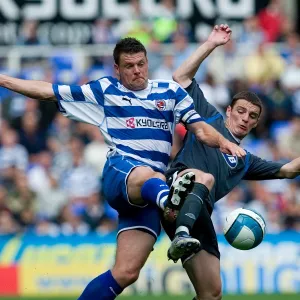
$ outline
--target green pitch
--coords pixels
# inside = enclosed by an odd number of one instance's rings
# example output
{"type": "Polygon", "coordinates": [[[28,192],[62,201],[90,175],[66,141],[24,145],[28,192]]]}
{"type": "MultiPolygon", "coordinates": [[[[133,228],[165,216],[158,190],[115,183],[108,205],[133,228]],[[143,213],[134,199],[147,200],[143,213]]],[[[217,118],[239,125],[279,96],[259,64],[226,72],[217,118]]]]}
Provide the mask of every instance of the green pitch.
{"type": "MultiPolygon", "coordinates": [[[[299,300],[300,296],[295,294],[296,295],[246,295],[248,296],[242,295],[237,295],[233,296],[229,295],[223,297],[223,300],[299,300]]],[[[192,300],[193,296],[193,295],[189,296],[137,296],[133,296],[121,297],[118,299],[129,300],[183,300],[192,300]]],[[[18,298],[0,297],[1,300],[47,300],[75,300],[75,298],[62,298],[58,297],[54,298],[38,298],[40,297],[24,298],[26,297],[18,298]]]]}

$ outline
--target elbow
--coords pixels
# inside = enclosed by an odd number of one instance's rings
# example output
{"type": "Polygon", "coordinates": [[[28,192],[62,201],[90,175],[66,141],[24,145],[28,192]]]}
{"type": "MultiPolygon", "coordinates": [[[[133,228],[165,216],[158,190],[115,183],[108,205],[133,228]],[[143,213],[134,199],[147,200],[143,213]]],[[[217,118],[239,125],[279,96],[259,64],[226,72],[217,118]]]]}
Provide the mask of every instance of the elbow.
{"type": "Polygon", "coordinates": [[[176,71],[175,71],[172,76],[172,79],[179,84],[181,84],[182,80],[182,76],[180,76],[180,74],[176,71]]]}

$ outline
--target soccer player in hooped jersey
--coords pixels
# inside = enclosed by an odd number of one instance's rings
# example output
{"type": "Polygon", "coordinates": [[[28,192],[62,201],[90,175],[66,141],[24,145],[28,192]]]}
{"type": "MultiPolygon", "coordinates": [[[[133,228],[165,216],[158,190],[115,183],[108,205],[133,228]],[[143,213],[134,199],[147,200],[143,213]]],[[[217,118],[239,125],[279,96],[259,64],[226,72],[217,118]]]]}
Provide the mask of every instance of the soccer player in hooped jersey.
{"type": "MultiPolygon", "coordinates": [[[[193,192],[197,197],[191,193],[187,195],[176,221],[176,225],[162,220],[163,226],[166,232],[173,241],[168,251],[169,258],[175,261],[180,259],[195,289],[197,295],[194,299],[220,300],[222,296],[220,272],[220,255],[215,231],[210,217],[214,207],[214,203],[222,198],[243,180],[260,180],[290,178],[294,178],[300,174],[300,157],[288,163],[284,164],[266,161],[248,152],[245,157],[239,158],[234,155],[229,155],[207,146],[196,141],[193,133],[188,132],[185,137],[184,145],[175,158],[166,174],[167,182],[171,182],[187,171],[195,173],[193,192]],[[178,247],[178,241],[182,232],[200,240],[201,245],[195,253],[186,247],[178,247]]],[[[195,110],[210,124],[227,138],[238,145],[243,138],[258,124],[262,109],[262,103],[256,94],[245,91],[240,92],[233,97],[231,104],[227,108],[225,121],[215,107],[208,103],[194,77],[203,60],[217,47],[225,44],[230,40],[231,30],[228,25],[215,26],[205,43],[198,48],[173,74],[173,78],[186,89],[194,100],[195,110]]]]}
{"type": "MultiPolygon", "coordinates": [[[[105,77],[80,86],[51,84],[46,82],[18,79],[3,75],[0,76],[0,85],[31,98],[49,101],[57,101],[60,111],[69,118],[89,123],[99,127],[110,149],[104,170],[103,191],[110,205],[119,212],[119,226],[115,264],[111,269],[92,280],[79,298],[80,300],[115,299],[123,289],[137,280],[140,271],[152,250],[157,237],[160,233],[160,210],[164,210],[165,218],[174,217],[183,197],[192,188],[193,172],[187,172],[175,181],[170,191],[164,175],[169,160],[175,123],[181,122],[192,131],[198,140],[227,154],[243,157],[246,153],[242,148],[226,139],[211,126],[203,122],[199,114],[195,112],[192,98],[175,81],[148,80],[148,64],[146,50],[140,42],[133,38],[125,38],[116,44],[114,51],[115,69],[118,78],[105,77]]],[[[194,250],[200,246],[198,240],[185,235],[181,242],[194,250]]]]}

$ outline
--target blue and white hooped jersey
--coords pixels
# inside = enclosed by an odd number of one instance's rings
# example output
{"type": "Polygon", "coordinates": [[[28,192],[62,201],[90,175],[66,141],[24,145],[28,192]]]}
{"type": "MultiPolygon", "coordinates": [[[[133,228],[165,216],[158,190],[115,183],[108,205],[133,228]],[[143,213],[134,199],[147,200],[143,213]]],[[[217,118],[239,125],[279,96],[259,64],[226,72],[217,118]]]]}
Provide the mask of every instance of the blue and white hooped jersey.
{"type": "Polygon", "coordinates": [[[195,112],[192,98],[175,81],[148,80],[148,88],[140,91],[131,91],[126,88],[116,79],[112,77],[105,77],[81,86],[65,85],[53,85],[53,89],[59,104],[60,111],[66,116],[72,119],[81,121],[98,126],[111,150],[108,154],[109,156],[118,153],[122,155],[129,156],[158,168],[164,171],[168,164],[172,143],[172,139],[176,123],[181,122],[189,124],[199,121],[201,119],[198,113],[195,112]]]}

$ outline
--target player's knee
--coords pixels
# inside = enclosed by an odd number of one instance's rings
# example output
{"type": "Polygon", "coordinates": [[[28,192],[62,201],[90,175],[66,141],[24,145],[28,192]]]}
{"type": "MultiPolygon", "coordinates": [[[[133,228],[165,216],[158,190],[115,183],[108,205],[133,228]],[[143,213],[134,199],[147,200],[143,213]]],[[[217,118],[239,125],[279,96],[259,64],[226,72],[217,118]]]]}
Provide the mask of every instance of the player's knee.
{"type": "Polygon", "coordinates": [[[118,278],[119,282],[120,282],[124,283],[122,284],[128,286],[132,284],[137,280],[139,276],[140,270],[136,268],[128,266],[123,266],[121,267],[115,268],[116,277],[118,278]]]}
{"type": "Polygon", "coordinates": [[[195,181],[200,183],[204,185],[210,190],[213,186],[215,182],[215,179],[213,175],[212,174],[203,172],[199,170],[196,170],[195,173],[195,177],[196,175],[195,181]]]}
{"type": "Polygon", "coordinates": [[[197,299],[206,300],[221,300],[222,298],[222,290],[221,286],[215,286],[211,288],[211,289],[201,293],[197,294],[197,299]]]}

